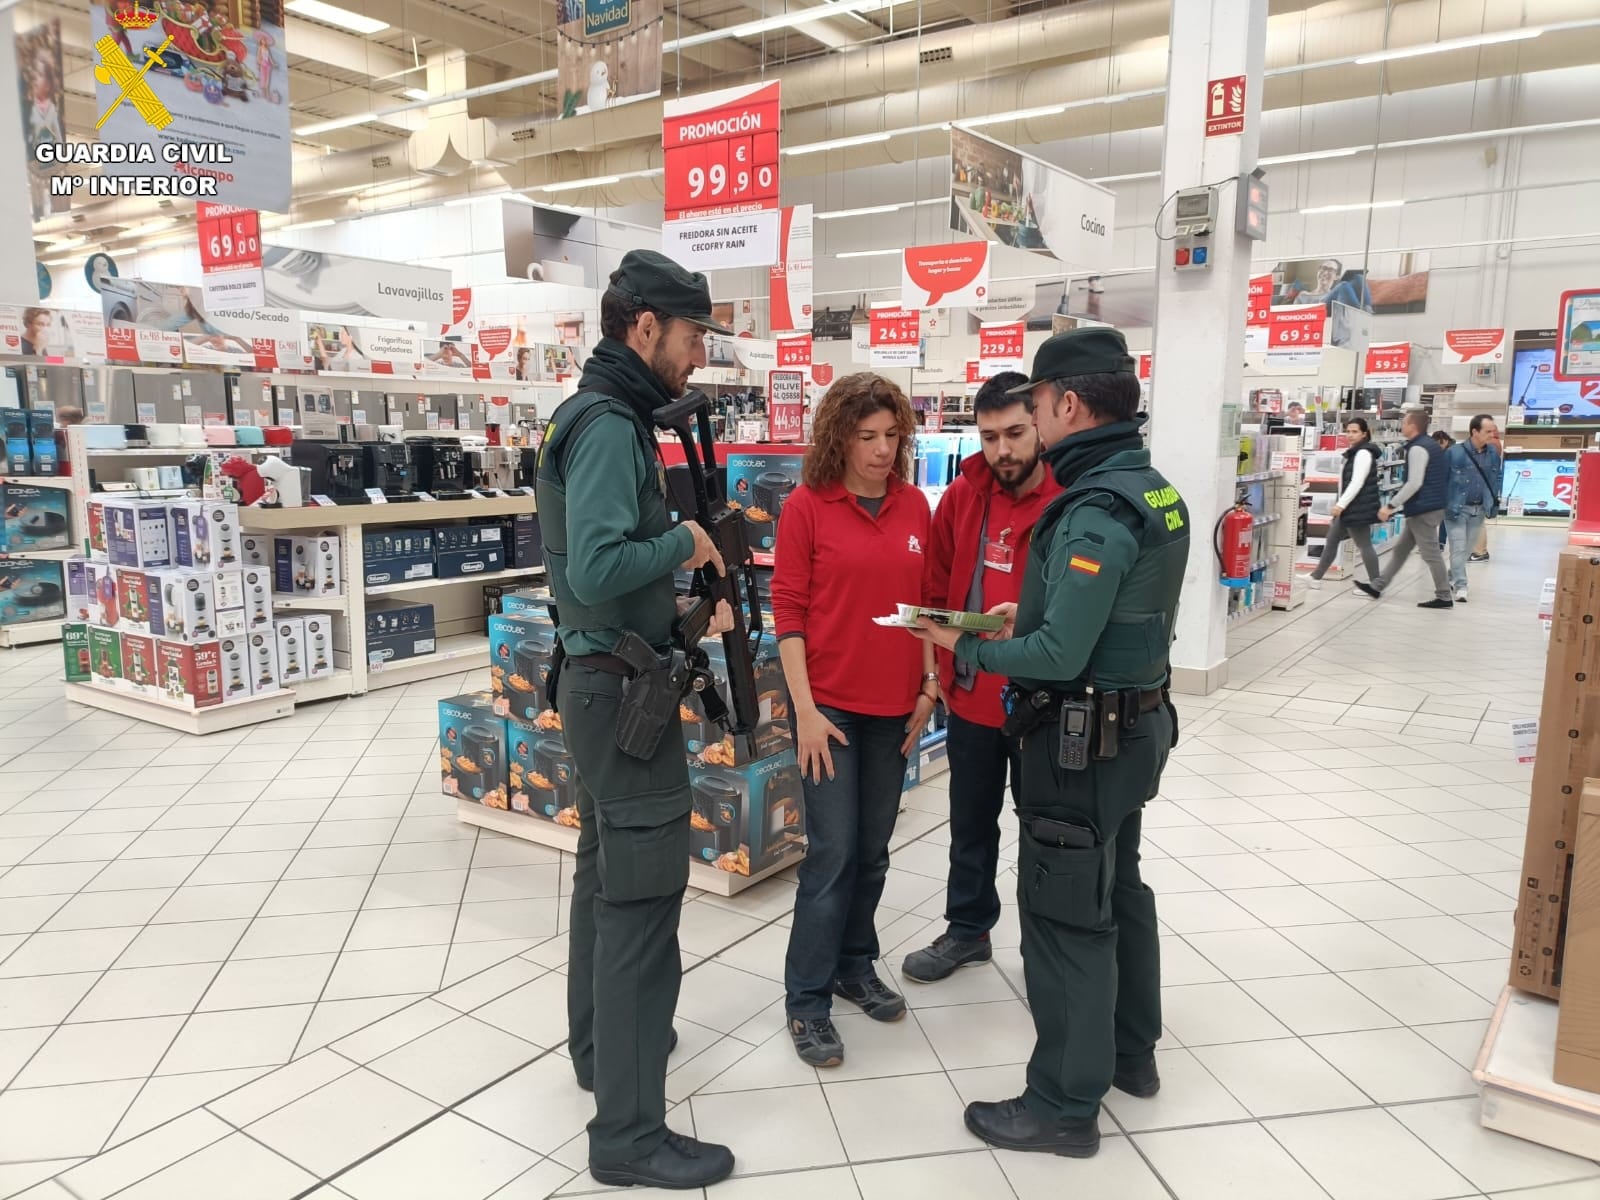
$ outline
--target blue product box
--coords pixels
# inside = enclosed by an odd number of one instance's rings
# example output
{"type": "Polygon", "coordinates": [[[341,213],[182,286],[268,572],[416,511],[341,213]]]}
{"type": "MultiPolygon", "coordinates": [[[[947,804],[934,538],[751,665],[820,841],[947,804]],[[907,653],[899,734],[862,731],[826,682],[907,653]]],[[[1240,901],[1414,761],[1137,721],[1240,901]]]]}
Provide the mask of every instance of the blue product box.
{"type": "Polygon", "coordinates": [[[438,578],[443,579],[498,572],[505,568],[504,549],[496,542],[486,542],[482,544],[455,549],[435,548],[435,572],[438,578]]]}
{"type": "Polygon", "coordinates": [[[729,454],[727,460],[727,478],[730,498],[745,512],[747,523],[746,534],[757,564],[771,566],[776,527],[786,500],[801,483],[804,449],[786,450],[775,448],[771,452],[729,454]]]}
{"type": "Polygon", "coordinates": [[[470,524],[442,525],[434,528],[434,539],[436,551],[460,551],[486,545],[503,546],[503,528],[497,523],[470,524]]]}
{"type": "Polygon", "coordinates": [[[33,473],[31,469],[31,438],[28,412],[22,408],[4,407],[0,409],[0,426],[3,426],[5,438],[5,469],[8,474],[28,475],[33,473]]]}
{"type": "Polygon", "coordinates": [[[802,781],[794,751],[788,751],[739,767],[690,767],[692,805],[690,840],[692,860],[732,873],[747,875],[762,872],[797,852],[805,843],[805,805],[802,781]]]}
{"type": "Polygon", "coordinates": [[[67,614],[66,594],[62,563],[52,560],[0,557],[0,625],[65,618],[67,614]]]}
{"type": "MultiPolygon", "coordinates": [[[[376,656],[381,661],[396,661],[434,653],[437,648],[434,609],[431,603],[375,602],[368,605],[366,616],[366,638],[369,660],[376,656]]],[[[339,633],[343,623],[335,623],[335,650],[347,650],[339,633]]]]}
{"type": "MultiPolygon", "coordinates": [[[[754,654],[754,674],[760,714],[754,737],[754,754],[708,719],[699,694],[691,693],[680,706],[685,746],[692,766],[701,765],[742,766],[751,761],[793,749],[793,735],[789,700],[776,641],[769,637],[763,637],[754,654]]],[[[726,654],[721,638],[703,641],[717,690],[731,710],[731,697],[727,682],[726,654]]]]}
{"type": "Polygon", "coordinates": [[[157,501],[106,499],[102,506],[104,516],[107,558],[115,566],[153,569],[175,565],[166,506],[157,501]]]}
{"type": "Polygon", "coordinates": [[[0,485],[0,509],[4,515],[3,540],[0,549],[8,552],[68,549],[71,544],[69,492],[64,488],[8,483],[0,485]]]}
{"type": "Polygon", "coordinates": [[[513,717],[506,720],[509,768],[509,795],[511,810],[576,828],[578,824],[576,767],[559,729],[548,729],[513,717]]]}
{"type": "Polygon", "coordinates": [[[490,808],[508,809],[505,720],[494,712],[493,695],[489,692],[475,692],[438,702],[442,790],[447,794],[474,801],[490,808]]]}
{"type": "Polygon", "coordinates": [[[363,566],[366,585],[372,586],[434,577],[434,531],[430,528],[386,528],[363,535],[363,566]]]}
{"type": "Polygon", "coordinates": [[[28,415],[31,444],[32,474],[52,477],[58,470],[58,456],[55,438],[54,412],[46,407],[30,410],[28,415]]]}
{"type": "Polygon", "coordinates": [[[546,730],[561,730],[560,718],[554,711],[548,691],[549,670],[556,643],[555,629],[543,614],[492,615],[487,622],[491,662],[490,669],[492,690],[501,703],[499,711],[513,718],[533,723],[546,730]]]}
{"type": "Polygon", "coordinates": [[[549,621],[549,609],[553,602],[553,598],[548,588],[522,588],[514,591],[504,592],[499,596],[500,611],[507,615],[522,615],[537,616],[549,621]]]}

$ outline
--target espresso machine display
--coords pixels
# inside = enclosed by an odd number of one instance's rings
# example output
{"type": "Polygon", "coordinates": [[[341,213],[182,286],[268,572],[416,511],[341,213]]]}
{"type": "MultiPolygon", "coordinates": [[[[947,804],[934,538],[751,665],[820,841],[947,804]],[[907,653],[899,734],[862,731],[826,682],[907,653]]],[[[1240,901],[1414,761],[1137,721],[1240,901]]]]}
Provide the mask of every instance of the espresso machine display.
{"type": "Polygon", "coordinates": [[[360,444],[364,477],[364,487],[378,489],[388,498],[410,497],[412,490],[410,461],[407,445],[402,442],[371,442],[360,444]]]}
{"type": "Polygon", "coordinates": [[[440,498],[460,498],[472,484],[464,450],[455,439],[416,437],[405,440],[410,450],[415,488],[440,498]]]}
{"type": "Polygon", "coordinates": [[[324,495],[338,503],[365,503],[365,473],[360,446],[354,444],[297,440],[292,443],[290,455],[292,464],[307,471],[309,478],[304,489],[307,496],[324,495]]]}
{"type": "Polygon", "coordinates": [[[738,843],[737,829],[741,789],[729,781],[713,776],[702,776],[693,783],[690,844],[691,856],[709,862],[714,862],[722,855],[736,850],[738,843]]]}

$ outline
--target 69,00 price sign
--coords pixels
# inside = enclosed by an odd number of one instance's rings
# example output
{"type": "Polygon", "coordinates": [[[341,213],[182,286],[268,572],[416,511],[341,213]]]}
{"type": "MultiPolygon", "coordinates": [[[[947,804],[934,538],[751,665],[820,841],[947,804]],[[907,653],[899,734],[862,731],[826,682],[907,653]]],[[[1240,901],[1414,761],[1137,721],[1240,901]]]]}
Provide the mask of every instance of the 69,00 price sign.
{"type": "Polygon", "coordinates": [[[200,258],[203,276],[203,297],[207,309],[226,307],[245,308],[261,307],[264,303],[264,285],[262,275],[262,243],[258,211],[226,205],[197,202],[196,216],[200,258]]]}
{"type": "Polygon", "coordinates": [[[769,266],[778,261],[780,83],[771,81],[666,102],[663,112],[663,151],[666,222],[663,228],[663,251],[677,261],[695,270],[750,266],[769,266]]]}

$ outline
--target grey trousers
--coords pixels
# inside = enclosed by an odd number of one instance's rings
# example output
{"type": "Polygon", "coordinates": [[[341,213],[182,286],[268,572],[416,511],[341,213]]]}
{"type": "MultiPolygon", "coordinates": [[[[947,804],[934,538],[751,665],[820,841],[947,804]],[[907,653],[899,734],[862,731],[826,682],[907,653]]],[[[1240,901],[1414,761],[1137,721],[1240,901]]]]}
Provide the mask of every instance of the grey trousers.
{"type": "Polygon", "coordinates": [[[1390,563],[1382,575],[1373,585],[1381,594],[1390,585],[1403,567],[1412,549],[1416,548],[1432,577],[1437,600],[1452,600],[1452,595],[1447,568],[1439,541],[1439,532],[1443,517],[1443,510],[1406,517],[1390,563]]]}
{"type": "Polygon", "coordinates": [[[1343,540],[1348,537],[1358,550],[1370,581],[1376,581],[1380,574],[1378,557],[1371,540],[1371,525],[1344,526],[1342,517],[1335,516],[1332,520],[1327,533],[1323,552],[1317,565],[1310,574],[1313,579],[1322,580],[1333,563],[1343,540]]]}

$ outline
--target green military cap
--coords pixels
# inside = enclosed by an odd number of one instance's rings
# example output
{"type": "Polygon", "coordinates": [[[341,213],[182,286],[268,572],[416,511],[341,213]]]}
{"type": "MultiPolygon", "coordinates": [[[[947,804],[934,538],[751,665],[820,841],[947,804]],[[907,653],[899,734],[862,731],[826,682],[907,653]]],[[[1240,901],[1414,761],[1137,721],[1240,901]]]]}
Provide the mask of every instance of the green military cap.
{"type": "Polygon", "coordinates": [[[690,271],[663,254],[650,250],[633,250],[624,255],[620,267],[612,274],[607,292],[634,305],[644,306],[666,315],[687,320],[713,333],[731,336],[733,331],[713,321],[709,284],[703,274],[690,271]]]}
{"type": "Polygon", "coordinates": [[[1031,375],[1027,382],[1009,390],[1007,394],[1026,393],[1043,383],[1060,379],[1095,374],[1134,372],[1135,366],[1122,333],[1110,327],[1089,327],[1064,331],[1052,336],[1041,345],[1034,358],[1031,375]]]}

